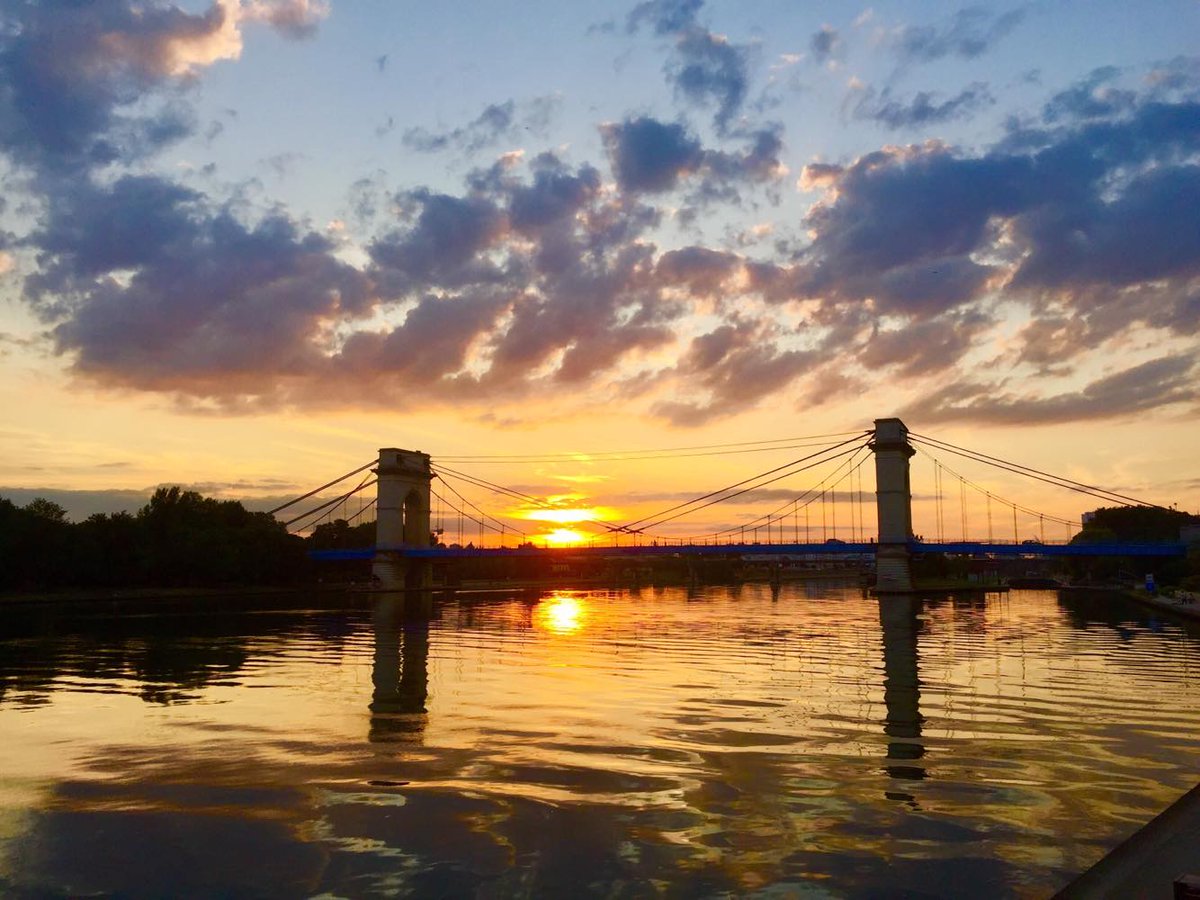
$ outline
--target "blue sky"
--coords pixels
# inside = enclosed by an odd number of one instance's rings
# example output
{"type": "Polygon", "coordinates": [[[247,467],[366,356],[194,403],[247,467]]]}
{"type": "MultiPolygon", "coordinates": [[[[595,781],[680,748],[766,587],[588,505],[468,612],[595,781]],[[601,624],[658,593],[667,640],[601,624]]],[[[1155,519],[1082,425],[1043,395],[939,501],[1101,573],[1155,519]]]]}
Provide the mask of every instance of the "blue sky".
{"type": "MultiPolygon", "coordinates": [[[[1200,303],[1200,83],[1200,3],[722,3],[681,0],[593,4],[440,4],[287,0],[171,4],[125,0],[34,4],[0,3],[1,343],[13,453],[50,440],[83,396],[106,454],[141,431],[252,433],[279,435],[300,417],[331,416],[363,435],[386,413],[390,430],[471,443],[481,435],[512,448],[599,439],[614,416],[650,443],[672,443],[678,430],[767,436],[781,413],[831,428],[895,412],[932,427],[994,432],[1023,426],[1128,429],[1163,428],[1157,467],[1178,468],[1180,435],[1195,434],[1200,303]]],[[[41,477],[68,488],[76,471],[18,459],[0,478],[25,488],[41,477]]],[[[135,477],[165,479],[181,459],[163,451],[135,477]]]]}

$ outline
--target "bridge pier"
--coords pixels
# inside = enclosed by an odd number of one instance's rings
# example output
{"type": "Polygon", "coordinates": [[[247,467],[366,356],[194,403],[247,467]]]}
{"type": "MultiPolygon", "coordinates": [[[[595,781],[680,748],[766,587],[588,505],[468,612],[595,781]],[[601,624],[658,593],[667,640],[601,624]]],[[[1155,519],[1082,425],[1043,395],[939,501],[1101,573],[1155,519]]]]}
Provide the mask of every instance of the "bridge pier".
{"type": "Polygon", "coordinates": [[[373,574],[384,588],[392,590],[427,591],[432,585],[432,567],[430,561],[408,558],[403,552],[408,547],[429,547],[431,538],[431,483],[433,476],[429,455],[421,452],[381,447],[377,466],[376,549],[373,565],[373,574]]]}
{"type": "Polygon", "coordinates": [[[912,538],[910,473],[909,460],[915,452],[908,439],[908,429],[899,418],[875,419],[875,433],[870,445],[875,457],[878,524],[878,542],[876,550],[876,593],[907,593],[913,590],[910,562],[909,542],[912,538]]]}

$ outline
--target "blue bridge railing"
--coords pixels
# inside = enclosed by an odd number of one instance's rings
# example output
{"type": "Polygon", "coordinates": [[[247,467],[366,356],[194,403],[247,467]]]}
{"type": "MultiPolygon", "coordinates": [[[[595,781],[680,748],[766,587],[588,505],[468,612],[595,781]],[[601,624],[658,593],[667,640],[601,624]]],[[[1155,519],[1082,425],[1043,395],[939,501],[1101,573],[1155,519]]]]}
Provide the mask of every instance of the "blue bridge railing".
{"type": "MultiPolygon", "coordinates": [[[[547,548],[397,547],[395,551],[407,557],[425,559],[487,558],[552,556],[652,557],[732,555],[747,556],[787,556],[810,555],[848,557],[874,554],[877,546],[874,542],[827,541],[820,543],[762,544],[758,543],[679,545],[600,546],[547,548]]],[[[908,545],[913,554],[934,553],[988,557],[1181,557],[1187,555],[1187,545],[1179,542],[1157,543],[1110,542],[1069,544],[957,542],[913,542],[908,545]]],[[[376,554],[376,548],[309,551],[313,560],[345,560],[372,559],[376,554]]]]}

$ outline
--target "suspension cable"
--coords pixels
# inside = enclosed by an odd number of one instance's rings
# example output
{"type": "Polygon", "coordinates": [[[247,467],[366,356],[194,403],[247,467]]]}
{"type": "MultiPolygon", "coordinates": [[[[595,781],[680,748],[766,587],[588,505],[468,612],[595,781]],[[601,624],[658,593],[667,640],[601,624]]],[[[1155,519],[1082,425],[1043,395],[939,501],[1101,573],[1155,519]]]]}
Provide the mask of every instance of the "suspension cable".
{"type": "Polygon", "coordinates": [[[328,488],[345,480],[350,477],[374,466],[377,465],[377,460],[373,460],[367,464],[361,466],[330,482],[268,511],[267,514],[272,516],[279,512],[328,488]]]}
{"type": "MultiPolygon", "coordinates": [[[[960,493],[963,485],[970,487],[978,493],[986,495],[989,499],[993,497],[1005,505],[1016,508],[1023,512],[1033,516],[1042,516],[1069,526],[1074,526],[1076,522],[1064,518],[1047,514],[1029,508],[1003,497],[993,494],[985,488],[968,479],[953,469],[942,464],[942,468],[958,479],[960,483],[960,493]]],[[[937,461],[935,457],[923,449],[917,448],[919,453],[937,461]]],[[[963,501],[964,532],[965,536],[965,501],[963,501]]]]}
{"type": "Polygon", "coordinates": [[[638,450],[582,452],[551,454],[503,454],[472,456],[440,456],[440,461],[466,462],[568,462],[592,459],[604,459],[608,461],[617,461],[660,458],[673,455],[726,455],[723,453],[689,453],[694,451],[723,450],[728,453],[765,452],[773,450],[792,449],[797,446],[804,446],[799,442],[817,442],[806,445],[813,446],[830,442],[826,439],[863,433],[857,430],[832,433],[765,440],[638,450]],[[746,447],[759,448],[750,450],[728,449],[746,447]]]}
{"type": "Polygon", "coordinates": [[[919,435],[909,432],[910,439],[1008,471],[1111,502],[1117,501],[1122,505],[1138,505],[1161,509],[1167,509],[1160,505],[1121,494],[1043,471],[954,445],[929,436],[919,435]]]}
{"type": "MultiPolygon", "coordinates": [[[[683,509],[673,515],[658,519],[638,530],[651,527],[657,527],[681,517],[698,511],[714,504],[727,501],[746,493],[766,486],[791,476],[829,462],[835,459],[860,451],[864,445],[848,448],[833,456],[826,459],[820,460],[790,471],[786,471],[758,484],[754,484],[730,494],[716,497],[691,509],[683,509]]],[[[786,467],[779,468],[787,468],[802,460],[798,460],[786,467]]],[[[692,504],[682,504],[681,506],[687,506],[692,504]]],[[[746,484],[745,480],[739,484],[746,484]]],[[[709,494],[708,497],[713,497],[713,494],[709,494]]],[[[771,471],[774,472],[779,470],[777,469],[771,471]]],[[[719,494],[723,492],[713,492],[719,494]]],[[[771,473],[762,473],[765,475],[771,473]]],[[[747,479],[750,481],[756,479],[747,479]]],[[[647,517],[652,519],[655,517],[647,517]]],[[[696,501],[691,502],[696,504],[696,501]]],[[[679,507],[674,508],[679,510],[679,507]]],[[[669,510],[663,512],[669,512],[669,510]]]]}
{"type": "MultiPolygon", "coordinates": [[[[477,518],[444,498],[440,498],[446,505],[451,510],[458,513],[460,522],[459,529],[460,545],[466,534],[462,524],[464,519],[479,526],[481,534],[484,529],[499,534],[503,534],[503,529],[490,524],[481,518],[477,518]]],[[[436,492],[431,492],[437,496],[436,492]]]]}
{"type": "MultiPolygon", "coordinates": [[[[738,482],[668,508],[657,513],[624,524],[620,529],[630,531],[636,529],[642,531],[647,527],[660,525],[679,517],[660,518],[668,514],[699,504],[693,512],[718,502],[731,499],[748,491],[774,482],[795,472],[788,473],[754,486],[719,498],[708,503],[702,502],[795,466],[799,464],[831,452],[857,440],[861,440],[869,432],[858,432],[854,436],[831,446],[738,482]],[[653,524],[637,528],[648,522],[653,524]]],[[[818,465],[845,454],[839,454],[814,464],[818,465]]]]}
{"type": "Polygon", "coordinates": [[[360,491],[377,483],[377,479],[371,480],[364,479],[359,485],[350,491],[344,494],[318,506],[284,523],[285,528],[290,528],[293,524],[309,517],[341,502],[360,491]]]}
{"type": "MultiPolygon", "coordinates": [[[[855,465],[855,457],[853,456],[848,460],[842,463],[813,486],[802,491],[795,497],[781,505],[766,516],[774,515],[790,507],[806,510],[806,538],[808,533],[807,522],[807,507],[818,500],[821,496],[819,492],[843,467],[854,466],[850,471],[855,471],[861,467],[869,457],[865,457],[855,465]],[[800,503],[806,497],[810,497],[806,502],[800,503]]],[[[765,517],[763,515],[751,520],[744,526],[736,526],[712,533],[714,537],[737,531],[739,527],[753,527],[754,524],[765,517]]],[[[858,453],[867,448],[864,444],[855,449],[858,453]]],[[[830,462],[838,457],[834,457],[822,462],[830,462]]]]}
{"type": "Polygon", "coordinates": [[[499,519],[487,513],[477,505],[463,495],[450,484],[443,476],[442,482],[458,499],[476,511],[481,517],[485,517],[496,523],[503,529],[514,531],[523,538],[527,537],[527,533],[520,529],[507,525],[499,519]]]}

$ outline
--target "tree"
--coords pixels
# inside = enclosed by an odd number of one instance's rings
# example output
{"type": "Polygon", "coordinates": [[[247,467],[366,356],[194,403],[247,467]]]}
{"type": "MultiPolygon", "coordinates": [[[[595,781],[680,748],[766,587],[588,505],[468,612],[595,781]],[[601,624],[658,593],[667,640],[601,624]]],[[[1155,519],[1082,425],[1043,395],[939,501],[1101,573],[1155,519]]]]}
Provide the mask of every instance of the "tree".
{"type": "Polygon", "coordinates": [[[66,509],[57,503],[41,497],[36,497],[25,506],[24,510],[32,515],[52,522],[61,523],[66,522],[66,509]]]}

